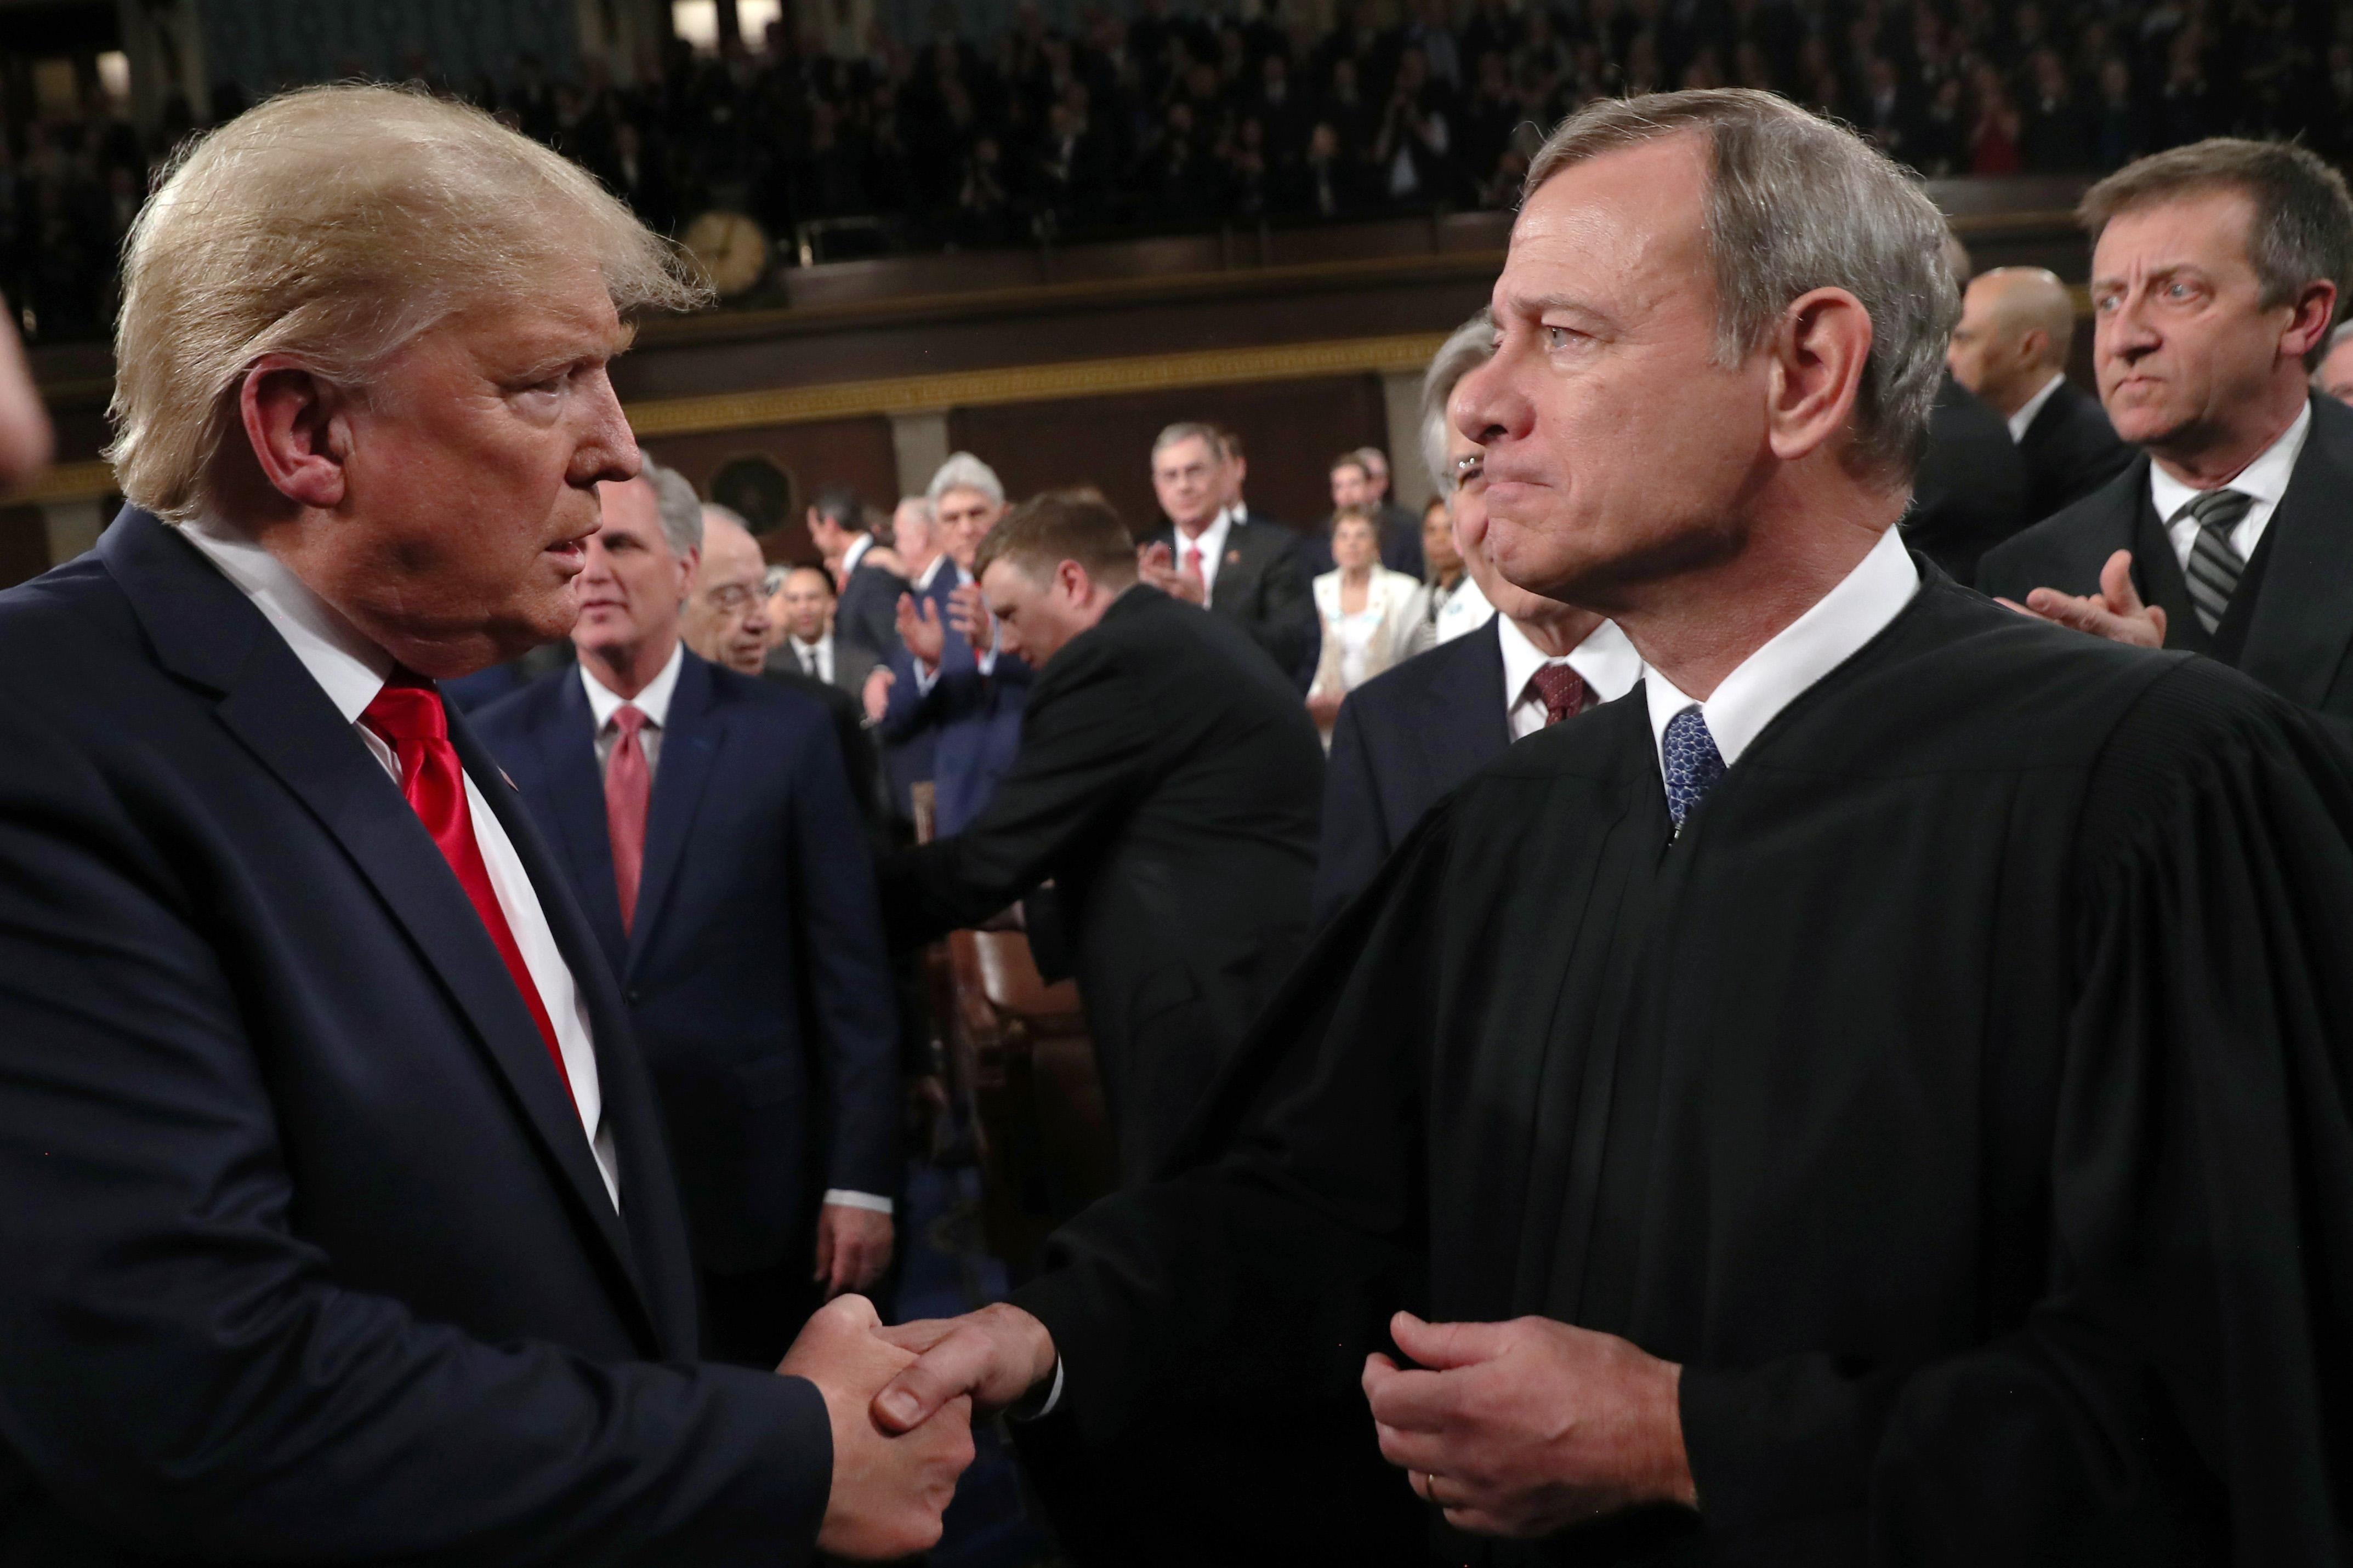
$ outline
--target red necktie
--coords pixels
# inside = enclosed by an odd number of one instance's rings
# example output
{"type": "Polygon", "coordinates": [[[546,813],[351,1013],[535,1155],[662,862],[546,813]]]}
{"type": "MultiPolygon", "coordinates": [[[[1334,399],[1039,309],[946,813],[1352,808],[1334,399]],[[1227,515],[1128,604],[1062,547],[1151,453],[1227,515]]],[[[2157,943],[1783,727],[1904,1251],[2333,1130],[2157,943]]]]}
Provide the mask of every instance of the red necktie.
{"type": "Polygon", "coordinates": [[[465,890],[520,993],[569,1095],[572,1089],[552,1022],[493,889],[472,826],[462,766],[448,737],[446,713],[437,689],[402,672],[383,688],[364,711],[364,721],[393,746],[400,766],[402,791],[465,890]]]}
{"type": "Polygon", "coordinates": [[[620,733],[606,766],[605,787],[608,828],[621,918],[625,932],[631,928],[641,881],[651,779],[639,732],[648,720],[645,712],[626,702],[611,717],[620,733]]]}
{"type": "Polygon", "coordinates": [[[1180,566],[1182,573],[1203,590],[1204,602],[1207,603],[1208,590],[1205,573],[1198,542],[1187,541],[1180,566]]]}
{"type": "Polygon", "coordinates": [[[1565,663],[1554,663],[1539,667],[1531,677],[1529,683],[1545,705],[1546,728],[1581,711],[1589,695],[1588,688],[1576,671],[1565,663]]]}

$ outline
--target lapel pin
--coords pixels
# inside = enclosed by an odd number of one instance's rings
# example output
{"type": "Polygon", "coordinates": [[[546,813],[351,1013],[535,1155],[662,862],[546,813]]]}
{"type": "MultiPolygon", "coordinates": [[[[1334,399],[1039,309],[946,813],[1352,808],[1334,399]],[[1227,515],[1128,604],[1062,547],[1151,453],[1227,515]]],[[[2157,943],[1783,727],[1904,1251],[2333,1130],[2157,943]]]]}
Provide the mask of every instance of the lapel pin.
{"type": "Polygon", "coordinates": [[[1226,563],[1231,564],[1239,563],[1240,559],[1239,549],[1229,550],[1225,558],[1226,563]]]}

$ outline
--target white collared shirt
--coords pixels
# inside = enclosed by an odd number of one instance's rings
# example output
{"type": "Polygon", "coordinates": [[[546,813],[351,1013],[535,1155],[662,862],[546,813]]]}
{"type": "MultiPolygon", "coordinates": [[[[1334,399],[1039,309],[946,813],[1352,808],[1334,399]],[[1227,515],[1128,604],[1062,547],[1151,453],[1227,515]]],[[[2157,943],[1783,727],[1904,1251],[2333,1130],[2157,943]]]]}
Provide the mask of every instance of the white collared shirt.
{"type": "Polygon", "coordinates": [[[846,584],[864,555],[875,543],[871,533],[861,532],[855,537],[845,550],[841,560],[840,572],[841,581],[846,584]]]}
{"type": "MultiPolygon", "coordinates": [[[[2250,561],[2291,479],[2312,424],[2312,406],[2308,398],[2294,422],[2275,441],[2234,476],[2217,488],[2232,489],[2249,496],[2253,503],[2242,519],[2232,528],[2230,542],[2242,562],[2250,561]]],[[[2165,524],[2180,566],[2186,570],[2200,529],[2195,520],[2183,514],[2183,509],[2202,493],[2166,472],[2160,462],[2150,462],[2151,498],[2158,516],[2165,524]]]]}
{"type": "Polygon", "coordinates": [[[1434,644],[1443,644],[1477,629],[1494,615],[1493,608],[1477,584],[1466,574],[1437,614],[1434,629],[1434,644]]]}
{"type": "Polygon", "coordinates": [[[944,550],[936,553],[920,574],[912,580],[911,585],[916,596],[920,597],[927,593],[943,567],[950,563],[952,559],[944,550]]]}
{"type": "Polygon", "coordinates": [[[787,644],[797,666],[829,685],[834,683],[836,668],[834,634],[829,626],[815,642],[805,642],[788,633],[787,644]],[[813,658],[815,667],[813,673],[808,668],[808,661],[813,658]]]}
{"type": "Polygon", "coordinates": [[[2064,373],[2056,373],[2023,405],[2008,418],[2008,426],[2014,444],[2022,444],[2026,433],[2035,418],[2065,380],[2064,373]]]}
{"type": "Polygon", "coordinates": [[[608,689],[593,659],[582,658],[577,667],[595,724],[595,742],[600,771],[607,769],[620,736],[613,717],[623,705],[633,706],[646,716],[638,735],[650,783],[659,766],[662,731],[666,727],[668,711],[682,664],[683,644],[674,641],[672,650],[659,671],[636,697],[625,699],[608,689]]]}
{"type": "Polygon", "coordinates": [[[1514,621],[1504,616],[1496,624],[1502,651],[1507,725],[1513,741],[1522,740],[1546,727],[1546,708],[1541,697],[1531,689],[1530,682],[1536,670],[1555,663],[1566,663],[1592,689],[1598,701],[1614,700],[1629,692],[1643,674],[1642,659],[1624,633],[1606,618],[1564,658],[1556,659],[1538,650],[1514,621]]]}
{"type": "Polygon", "coordinates": [[[1172,566],[1182,574],[1187,548],[1198,549],[1202,579],[1205,585],[1205,603],[1213,603],[1216,579],[1233,522],[1231,511],[1221,508],[1210,523],[1205,527],[1197,540],[1189,540],[1181,528],[1173,529],[1172,566]]]}
{"type": "MultiPolygon", "coordinates": [[[[397,788],[401,770],[394,748],[360,720],[395,669],[395,661],[304,584],[267,550],[224,523],[205,518],[182,529],[185,537],[256,605],[286,642],[397,788]]],[[[586,1007],[517,853],[470,773],[464,783],[470,822],[495,896],[554,1026],[575,1105],[609,1197],[619,1207],[617,1162],[611,1131],[602,1123],[600,1083],[586,1007]]]]}
{"type": "Polygon", "coordinates": [[[1664,775],[1663,736],[1668,722],[1681,711],[1698,707],[1726,767],[1730,768],[1779,712],[1884,629],[1909,603],[1920,585],[1918,572],[1894,528],[1889,528],[1846,577],[1805,612],[1727,674],[1704,703],[1683,694],[1653,667],[1645,672],[1647,707],[1664,775]]]}

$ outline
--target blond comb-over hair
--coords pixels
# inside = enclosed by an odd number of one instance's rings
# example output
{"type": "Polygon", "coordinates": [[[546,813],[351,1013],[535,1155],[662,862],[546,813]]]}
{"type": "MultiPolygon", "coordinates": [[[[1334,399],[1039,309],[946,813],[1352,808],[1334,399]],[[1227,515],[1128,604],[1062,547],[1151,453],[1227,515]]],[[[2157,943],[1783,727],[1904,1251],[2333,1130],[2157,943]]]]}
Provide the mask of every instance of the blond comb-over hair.
{"type": "Polygon", "coordinates": [[[283,353],[330,384],[363,393],[372,373],[396,351],[458,310],[487,299],[526,297],[566,267],[595,265],[618,313],[691,308],[706,297],[675,247],[649,231],[584,170],[473,109],[399,87],[336,85],[298,89],[263,102],[182,150],[139,215],[126,240],[110,458],[128,500],[163,517],[184,521],[204,508],[206,472],[237,419],[237,391],[247,371],[262,356],[283,353]]]}

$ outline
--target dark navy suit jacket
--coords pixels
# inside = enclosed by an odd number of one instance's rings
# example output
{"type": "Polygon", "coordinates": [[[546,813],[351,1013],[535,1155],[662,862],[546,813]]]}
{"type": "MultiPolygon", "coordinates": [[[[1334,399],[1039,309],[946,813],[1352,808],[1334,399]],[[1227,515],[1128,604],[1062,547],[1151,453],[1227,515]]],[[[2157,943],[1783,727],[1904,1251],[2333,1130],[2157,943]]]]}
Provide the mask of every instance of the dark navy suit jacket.
{"type": "Polygon", "coordinates": [[[1022,714],[1032,676],[1029,667],[1018,658],[1000,655],[985,676],[968,640],[947,620],[947,600],[961,578],[952,563],[943,563],[923,596],[935,605],[945,633],[939,675],[928,692],[919,691],[914,658],[902,646],[892,650],[889,661],[894,679],[880,731],[885,742],[912,754],[920,747],[935,786],[936,835],[944,837],[958,832],[980,814],[1019,751],[1022,714]]]}
{"type": "Polygon", "coordinates": [[[622,1192],[617,1214],[543,1041],[471,904],[393,780],[264,616],[185,541],[145,512],[126,510],[90,554],[0,596],[0,1563],[39,1564],[215,1560],[746,1563],[807,1560],[829,1486],[829,1422],[808,1383],[696,1364],[695,1279],[651,1087],[596,939],[521,802],[455,713],[450,740],[521,858],[585,1002],[622,1192]]]}
{"type": "Polygon", "coordinates": [[[656,762],[638,905],[626,936],[620,920],[592,713],[578,669],[563,669],[480,713],[474,721],[552,842],[628,1005],[662,1103],[699,1264],[720,1273],[767,1268],[803,1247],[825,1188],[894,1194],[899,1175],[896,1025],[865,823],[851,797],[830,717],[820,704],[771,682],[721,668],[683,653],[656,762]]]}
{"type": "Polygon", "coordinates": [[[1315,922],[1320,926],[1371,881],[1382,864],[1427,811],[1512,742],[1504,695],[1504,666],[1496,619],[1491,616],[1482,626],[1388,670],[1349,694],[1336,719],[1328,763],[1314,898],[1315,922]]]}

